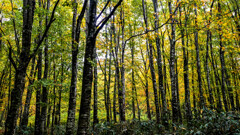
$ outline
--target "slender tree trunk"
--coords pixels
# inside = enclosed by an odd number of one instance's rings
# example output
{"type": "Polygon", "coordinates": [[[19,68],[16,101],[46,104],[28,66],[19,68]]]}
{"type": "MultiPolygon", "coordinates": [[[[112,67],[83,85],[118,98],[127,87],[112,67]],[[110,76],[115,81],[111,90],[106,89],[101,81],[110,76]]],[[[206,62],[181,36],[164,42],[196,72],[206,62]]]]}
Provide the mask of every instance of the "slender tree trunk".
{"type": "Polygon", "coordinates": [[[117,89],[120,89],[117,87],[118,83],[118,74],[117,76],[118,70],[118,48],[116,38],[116,31],[114,23],[115,21],[115,17],[113,14],[113,19],[112,23],[113,22],[111,27],[112,31],[112,33],[114,36],[114,40],[115,48],[114,46],[115,51],[116,52],[112,54],[115,54],[115,60],[114,58],[115,66],[115,77],[114,88],[113,103],[113,109],[114,120],[115,124],[117,122],[117,118],[116,114],[117,116],[116,105],[116,99],[117,89]]]}
{"type": "MultiPolygon", "coordinates": [[[[153,60],[153,49],[152,42],[149,36],[149,34],[147,34],[149,43],[148,46],[149,44],[149,63],[151,74],[153,86],[154,96],[154,100],[156,111],[156,120],[159,125],[160,122],[160,114],[159,110],[160,111],[158,99],[157,87],[156,80],[154,65],[153,60]]],[[[146,10],[145,6],[146,7],[144,3],[144,0],[142,0],[143,13],[145,25],[146,28],[145,29],[146,32],[150,31],[148,29],[148,20],[146,14],[146,10]]]]}
{"type": "MultiPolygon", "coordinates": [[[[107,96],[107,84],[108,86],[107,82],[108,84],[107,77],[107,63],[108,53],[109,49],[107,49],[107,44],[106,47],[106,52],[105,56],[104,69],[104,100],[107,117],[106,115],[107,122],[109,122],[109,111],[108,102],[107,99],[108,101],[107,96]]],[[[107,34],[107,29],[106,32],[107,34]]],[[[106,38],[107,40],[107,37],[106,38]]]]}
{"type": "Polygon", "coordinates": [[[110,36],[111,41],[109,42],[111,42],[110,45],[111,43],[109,53],[110,57],[109,55],[110,59],[109,57],[109,64],[108,62],[109,66],[108,64],[109,70],[108,69],[109,73],[108,71],[108,76],[107,91],[107,100],[108,112],[108,116],[109,114],[108,119],[109,119],[108,122],[111,122],[111,104],[110,100],[111,102],[110,97],[110,93],[111,79],[111,72],[112,58],[112,50],[111,52],[112,48],[112,37],[110,34],[111,38],[110,36]]]}
{"type": "MultiPolygon", "coordinates": [[[[135,84],[134,67],[133,69],[134,65],[134,51],[135,47],[134,49],[134,43],[132,39],[130,43],[131,51],[131,57],[132,63],[131,64],[132,68],[131,66],[132,70],[131,68],[132,72],[132,87],[131,85],[132,89],[132,109],[133,119],[137,118],[136,117],[135,108],[135,93],[134,95],[136,87],[135,84]]],[[[132,30],[131,25],[129,25],[130,29],[130,33],[132,37],[132,30]]]]}
{"type": "MultiPolygon", "coordinates": [[[[226,95],[225,86],[226,81],[225,72],[225,67],[224,52],[225,52],[223,48],[225,47],[223,47],[222,38],[222,32],[221,25],[218,25],[219,29],[218,27],[219,32],[219,36],[220,50],[219,48],[220,54],[221,67],[222,81],[221,86],[223,97],[224,104],[226,112],[228,112],[229,108],[228,109],[228,104],[226,95]]],[[[219,1],[218,2],[218,12],[221,13],[221,5],[219,1]]],[[[221,19],[219,14],[218,19],[221,19]]]]}
{"type": "MultiPolygon", "coordinates": [[[[188,121],[189,123],[192,118],[191,105],[190,98],[189,81],[189,77],[188,60],[188,50],[185,48],[188,48],[188,37],[187,35],[186,44],[185,43],[184,33],[188,34],[186,29],[184,32],[183,26],[181,20],[181,16],[182,12],[181,11],[181,7],[179,7],[180,20],[180,24],[182,27],[181,31],[182,47],[183,51],[184,67],[184,79],[185,95],[185,107],[186,111],[185,113],[187,121],[188,121]]],[[[188,16],[186,12],[185,8],[184,6],[185,18],[185,23],[184,28],[188,28],[187,27],[188,16]]]]}
{"type": "Polygon", "coordinates": [[[148,42],[146,39],[146,49],[147,47],[146,51],[147,49],[146,54],[146,60],[145,60],[142,48],[140,48],[141,52],[142,59],[144,64],[144,71],[145,85],[145,92],[146,98],[147,112],[148,119],[150,120],[152,119],[151,116],[150,107],[149,98],[148,83],[148,73],[147,60],[149,55],[147,54],[149,54],[148,49],[148,42]]]}
{"type": "Polygon", "coordinates": [[[124,35],[125,23],[125,19],[124,21],[125,14],[123,8],[124,7],[121,7],[121,11],[120,15],[121,21],[121,26],[122,36],[121,34],[122,42],[122,49],[120,62],[121,68],[120,67],[121,77],[121,89],[119,89],[119,100],[120,98],[119,102],[120,112],[120,117],[121,121],[125,121],[126,120],[125,115],[125,106],[126,108],[125,103],[125,62],[124,64],[125,56],[125,50],[126,44],[124,42],[124,35]]]}
{"type": "Polygon", "coordinates": [[[37,135],[41,135],[41,129],[40,131],[41,123],[41,104],[40,106],[41,98],[41,86],[40,82],[42,78],[41,79],[42,75],[42,49],[39,49],[37,66],[38,70],[38,74],[37,78],[38,80],[38,84],[36,92],[36,105],[35,120],[35,134],[37,135]]]}
{"type": "MultiPolygon", "coordinates": [[[[80,36],[80,28],[84,15],[87,5],[88,0],[84,0],[83,7],[80,14],[79,15],[76,24],[77,8],[77,2],[78,1],[74,0],[73,18],[72,27],[72,73],[70,90],[69,101],[68,116],[66,128],[66,135],[70,135],[74,134],[75,128],[75,118],[76,100],[76,93],[77,75],[77,63],[78,47],[80,36]]],[[[86,59],[85,60],[86,62],[86,59]]]]}
{"type": "Polygon", "coordinates": [[[99,122],[98,117],[98,84],[97,86],[98,80],[97,65],[97,55],[96,48],[94,48],[94,64],[95,62],[94,71],[94,106],[93,121],[93,126],[99,122]]]}
{"type": "Polygon", "coordinates": [[[195,25],[196,29],[195,27],[194,37],[195,43],[196,55],[197,65],[198,81],[198,85],[200,97],[200,108],[203,108],[205,105],[205,100],[203,95],[202,84],[201,68],[201,64],[199,51],[198,36],[198,32],[197,27],[198,29],[197,14],[197,7],[196,3],[194,3],[195,7],[194,11],[195,13],[195,25]]]}
{"type": "MultiPolygon", "coordinates": [[[[207,36],[206,49],[206,62],[205,64],[206,68],[205,66],[206,70],[206,75],[208,87],[209,94],[209,98],[210,108],[213,109],[214,107],[214,102],[211,86],[210,77],[210,73],[208,64],[209,54],[209,46],[210,36],[211,32],[209,28],[210,26],[210,22],[211,24],[210,20],[206,23],[208,23],[207,28],[208,28],[207,32],[207,36]]],[[[210,15],[211,13],[211,17],[212,15],[212,5],[210,10],[211,10],[210,12],[211,12],[210,15]]],[[[212,4],[213,6],[213,3],[212,4]]]]}
{"type": "Polygon", "coordinates": [[[64,134],[69,135],[74,134],[75,128],[75,118],[76,100],[76,95],[77,89],[76,91],[77,77],[77,61],[78,47],[78,43],[75,43],[75,38],[76,26],[77,8],[77,2],[78,1],[74,0],[73,18],[72,27],[72,73],[70,89],[69,102],[68,115],[66,129],[66,133],[64,134]]]}
{"type": "MultiPolygon", "coordinates": [[[[216,86],[216,91],[217,91],[216,93],[218,101],[217,108],[217,109],[219,112],[223,109],[222,104],[220,92],[220,88],[219,87],[221,83],[220,84],[220,80],[216,70],[215,62],[214,61],[213,49],[212,45],[213,47],[212,42],[212,35],[210,32],[209,39],[210,45],[211,59],[211,63],[214,73],[214,78],[216,86]]],[[[224,98],[224,94],[222,94],[223,96],[223,100],[227,98],[224,98]]]]}
{"type": "MultiPolygon", "coordinates": [[[[195,81],[194,77],[195,79],[194,74],[195,76],[194,71],[194,67],[192,64],[192,89],[193,97],[193,101],[194,115],[196,120],[198,114],[197,113],[197,107],[196,96],[195,92],[196,94],[195,89],[195,83],[194,83],[195,81]]],[[[193,61],[193,58],[192,59],[193,61]]]]}
{"type": "MultiPolygon", "coordinates": [[[[179,111],[178,109],[177,94],[176,79],[175,62],[175,41],[176,43],[175,38],[175,27],[174,23],[177,21],[171,16],[171,29],[170,46],[170,62],[169,60],[170,70],[171,85],[172,97],[172,119],[173,123],[175,123],[179,120],[178,111],[179,111]]],[[[169,4],[169,11],[171,15],[172,13],[172,4],[171,2],[167,3],[169,4]]]]}
{"type": "Polygon", "coordinates": [[[153,1],[155,17],[155,23],[154,21],[155,27],[156,40],[157,54],[157,59],[158,71],[159,91],[160,89],[159,94],[159,101],[160,99],[160,92],[162,96],[162,108],[163,106],[162,111],[163,109],[162,114],[162,121],[164,126],[168,127],[167,116],[167,108],[166,99],[166,95],[163,85],[163,79],[162,62],[162,57],[160,43],[159,33],[158,29],[159,25],[159,18],[158,13],[159,15],[158,6],[158,1],[156,0],[151,0],[153,1]]]}
{"type": "MultiPolygon", "coordinates": [[[[56,122],[53,121],[57,120],[53,118],[55,118],[56,111],[55,107],[56,108],[55,106],[56,102],[56,95],[55,97],[56,93],[56,85],[55,85],[54,84],[53,91],[53,96],[54,94],[53,103],[53,109],[52,116],[51,131],[51,135],[55,134],[54,133],[55,125],[56,122]]],[[[55,55],[53,55],[53,59],[54,57],[53,62],[53,73],[54,71],[53,75],[54,83],[56,84],[56,69],[55,59],[55,55]]]]}
{"type": "MultiPolygon", "coordinates": [[[[46,122],[47,116],[48,100],[48,90],[47,86],[44,86],[43,84],[42,93],[42,101],[43,105],[42,103],[41,114],[41,132],[42,134],[46,134],[47,132],[46,122]]],[[[45,58],[45,64],[43,80],[46,81],[47,81],[48,77],[49,64],[48,47],[48,43],[49,45],[48,40],[46,35],[45,44],[44,54],[45,58]]],[[[50,0],[47,0],[47,11],[49,11],[50,5],[50,0]]],[[[46,26],[47,28],[48,20],[48,16],[46,13],[46,26]]]]}
{"type": "Polygon", "coordinates": [[[176,82],[177,96],[177,101],[178,111],[179,123],[182,123],[182,116],[181,111],[180,100],[179,89],[178,76],[177,62],[177,58],[175,59],[176,61],[175,60],[176,74],[176,82]]]}
{"type": "Polygon", "coordinates": [[[59,100],[58,101],[56,113],[55,118],[55,125],[59,126],[60,125],[61,115],[61,102],[62,96],[63,84],[64,70],[63,58],[62,57],[64,56],[61,55],[61,74],[60,85],[61,83],[60,90],[58,92],[58,96],[59,100]]]}

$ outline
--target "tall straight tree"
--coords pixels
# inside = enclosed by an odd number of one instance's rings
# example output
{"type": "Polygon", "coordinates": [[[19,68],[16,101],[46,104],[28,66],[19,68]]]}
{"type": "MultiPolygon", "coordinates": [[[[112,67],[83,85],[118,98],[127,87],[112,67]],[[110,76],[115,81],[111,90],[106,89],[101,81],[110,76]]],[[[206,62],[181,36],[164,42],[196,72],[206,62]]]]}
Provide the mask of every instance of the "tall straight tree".
{"type": "MultiPolygon", "coordinates": [[[[48,99],[48,90],[47,86],[44,86],[43,84],[42,93],[42,101],[43,105],[42,103],[41,114],[41,132],[42,134],[46,134],[48,132],[44,129],[46,129],[46,121],[47,115],[48,99]]],[[[48,35],[46,35],[45,42],[44,55],[45,59],[44,72],[43,80],[46,81],[47,81],[48,75],[49,66],[48,45],[49,47],[48,42],[48,35]]],[[[49,10],[50,6],[50,0],[47,0],[45,4],[46,4],[47,8],[46,6],[47,13],[49,10]]],[[[49,22],[48,18],[48,14],[46,14],[45,19],[45,23],[47,28],[48,20],[49,22]]]]}
{"type": "Polygon", "coordinates": [[[34,17],[35,5],[35,0],[23,0],[23,17],[22,38],[22,46],[19,58],[16,59],[18,59],[18,63],[15,62],[12,57],[10,59],[15,69],[15,75],[14,88],[11,92],[11,105],[7,115],[7,118],[5,124],[5,135],[11,135],[15,134],[15,130],[17,121],[18,114],[18,110],[21,105],[22,99],[22,94],[24,90],[25,84],[26,71],[29,63],[31,59],[35,56],[48,31],[51,25],[54,20],[54,13],[59,2],[59,0],[56,3],[52,12],[52,14],[49,22],[41,38],[37,43],[37,47],[35,48],[33,53],[31,53],[31,43],[32,29],[34,17]]]}
{"type": "Polygon", "coordinates": [[[186,113],[186,117],[188,121],[189,122],[192,118],[191,105],[190,98],[189,81],[189,77],[188,60],[188,50],[186,49],[188,46],[188,35],[187,37],[187,41],[185,42],[184,32],[185,33],[187,34],[187,29],[185,31],[184,28],[188,28],[187,27],[188,15],[186,11],[185,7],[184,5],[185,22],[183,26],[182,19],[182,9],[183,8],[179,7],[180,22],[181,28],[181,33],[182,47],[183,51],[184,67],[184,80],[185,96],[185,105],[186,113]]]}
{"type": "MultiPolygon", "coordinates": [[[[170,70],[171,85],[172,97],[172,120],[173,122],[177,122],[178,118],[178,114],[177,97],[177,91],[176,84],[175,63],[175,43],[176,45],[175,36],[175,26],[174,24],[176,21],[173,16],[169,17],[171,18],[171,29],[170,46],[170,62],[169,60],[170,70]]],[[[168,3],[169,7],[169,11],[171,15],[172,13],[172,3],[170,2],[168,3]]]]}
{"type": "MultiPolygon", "coordinates": [[[[159,23],[159,16],[158,5],[158,1],[156,0],[151,0],[153,1],[154,9],[154,15],[155,19],[154,23],[155,27],[156,43],[157,51],[157,57],[158,73],[158,78],[159,88],[160,92],[159,90],[159,94],[160,95],[161,92],[162,100],[162,119],[163,125],[168,126],[167,115],[166,117],[167,113],[167,108],[166,99],[166,95],[163,85],[163,80],[162,63],[162,54],[160,44],[159,29],[158,31],[159,23]]],[[[160,100],[160,96],[159,96],[159,100],[160,100]]]]}
{"type": "Polygon", "coordinates": [[[88,133],[87,131],[89,126],[90,110],[91,92],[92,88],[93,74],[93,67],[92,63],[93,59],[94,49],[96,46],[96,39],[97,35],[114,13],[116,11],[117,7],[121,5],[121,2],[124,0],[119,0],[117,4],[115,5],[113,9],[109,14],[104,20],[100,21],[100,24],[98,24],[99,28],[95,27],[97,26],[96,21],[97,23],[96,16],[97,4],[97,0],[90,0],[88,18],[89,23],[88,24],[86,43],[83,72],[82,89],[81,101],[80,108],[78,125],[78,129],[77,134],[80,135],[84,135],[88,133]]]}
{"type": "Polygon", "coordinates": [[[76,93],[77,75],[77,59],[79,47],[80,35],[80,27],[82,23],[82,20],[84,16],[85,11],[87,7],[88,0],[84,0],[83,7],[80,14],[79,15],[77,20],[76,21],[77,13],[77,0],[74,0],[73,7],[73,13],[72,32],[72,73],[70,91],[69,102],[68,115],[66,129],[66,135],[70,135],[74,134],[75,122],[75,118],[76,100],[76,93]]]}
{"type": "Polygon", "coordinates": [[[203,108],[205,105],[205,100],[203,95],[202,82],[201,67],[200,55],[199,48],[198,36],[198,32],[197,27],[198,27],[197,14],[197,6],[196,2],[194,3],[195,9],[194,7],[195,17],[195,27],[196,27],[194,31],[195,31],[194,34],[195,47],[196,53],[197,66],[198,80],[198,86],[200,97],[200,108],[203,108]]]}
{"type": "MultiPolygon", "coordinates": [[[[154,100],[156,111],[156,120],[159,125],[160,122],[160,114],[159,110],[160,111],[158,98],[157,89],[156,79],[154,66],[153,59],[153,52],[152,39],[151,41],[150,36],[151,35],[147,34],[148,38],[147,39],[149,43],[148,46],[149,44],[149,65],[151,73],[153,87],[154,95],[154,100]]],[[[147,32],[149,31],[148,26],[148,21],[146,9],[147,9],[144,3],[146,2],[143,0],[142,0],[143,14],[145,25],[145,31],[147,32]]]]}
{"type": "Polygon", "coordinates": [[[126,92],[125,85],[125,62],[124,64],[125,56],[125,52],[126,44],[124,42],[125,23],[125,18],[124,20],[125,13],[123,8],[124,8],[122,5],[120,15],[121,22],[120,20],[121,28],[122,36],[121,34],[122,42],[121,50],[120,67],[120,71],[121,75],[120,73],[121,79],[120,77],[121,83],[120,82],[121,86],[121,87],[118,91],[119,105],[120,119],[121,121],[125,121],[126,120],[125,113],[125,107],[126,109],[125,102],[125,90],[126,92]]]}
{"type": "Polygon", "coordinates": [[[29,82],[29,86],[27,90],[27,97],[26,97],[24,109],[22,121],[21,120],[20,126],[23,130],[26,129],[27,125],[28,125],[29,113],[30,104],[32,97],[33,88],[32,86],[35,80],[36,71],[34,65],[35,67],[35,56],[32,60],[32,64],[30,74],[29,82]]]}

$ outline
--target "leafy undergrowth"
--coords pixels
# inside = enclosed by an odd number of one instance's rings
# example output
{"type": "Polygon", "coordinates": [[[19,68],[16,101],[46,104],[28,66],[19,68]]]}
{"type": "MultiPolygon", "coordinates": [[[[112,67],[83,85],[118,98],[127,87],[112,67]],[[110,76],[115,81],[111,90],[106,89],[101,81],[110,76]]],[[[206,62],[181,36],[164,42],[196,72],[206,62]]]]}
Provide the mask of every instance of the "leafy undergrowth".
{"type": "MultiPolygon", "coordinates": [[[[192,121],[187,124],[186,122],[182,122],[185,124],[169,124],[171,125],[168,129],[163,126],[164,125],[159,125],[154,121],[140,121],[136,120],[128,121],[125,122],[120,124],[118,123],[100,123],[95,125],[94,130],[91,125],[90,134],[99,135],[148,135],[165,134],[188,135],[240,135],[240,114],[231,112],[226,113],[224,112],[218,113],[214,111],[208,110],[204,110],[200,111],[200,114],[195,114],[198,116],[202,116],[200,117],[194,118],[192,121]]],[[[57,135],[64,135],[65,133],[65,128],[64,124],[58,127],[55,127],[54,134],[57,135]]],[[[23,130],[23,134],[27,135],[32,135],[34,132],[34,127],[28,127],[25,132],[23,130]]]]}
{"type": "Polygon", "coordinates": [[[208,110],[205,110],[201,111],[201,118],[197,118],[192,120],[192,121],[187,124],[171,124],[174,125],[167,129],[162,125],[158,125],[153,121],[139,121],[135,120],[126,122],[121,124],[102,123],[95,125],[94,129],[95,130],[91,129],[91,134],[102,135],[151,135],[160,134],[170,134],[191,135],[240,135],[240,115],[235,113],[235,114],[231,112],[226,113],[224,112],[218,113],[214,111],[208,110]]]}

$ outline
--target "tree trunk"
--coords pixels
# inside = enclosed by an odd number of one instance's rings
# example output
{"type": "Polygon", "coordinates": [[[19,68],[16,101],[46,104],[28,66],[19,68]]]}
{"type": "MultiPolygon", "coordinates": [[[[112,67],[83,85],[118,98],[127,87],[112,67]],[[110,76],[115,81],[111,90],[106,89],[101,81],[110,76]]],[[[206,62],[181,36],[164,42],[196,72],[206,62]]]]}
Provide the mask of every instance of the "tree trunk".
{"type": "Polygon", "coordinates": [[[25,79],[27,67],[29,63],[29,59],[31,43],[32,26],[35,6],[35,0],[23,0],[23,22],[22,41],[22,50],[20,54],[19,63],[15,70],[16,70],[15,75],[14,88],[11,93],[11,105],[7,115],[7,118],[5,124],[5,135],[11,135],[15,134],[15,130],[17,121],[18,114],[18,110],[21,105],[22,101],[22,94],[24,90],[25,84],[25,79]]]}
{"type": "Polygon", "coordinates": [[[121,24],[122,36],[121,34],[122,42],[122,49],[120,62],[121,68],[120,67],[121,77],[121,88],[119,90],[119,103],[120,119],[121,121],[125,121],[126,120],[125,115],[125,106],[126,108],[125,103],[125,66],[124,62],[125,58],[125,50],[126,44],[124,42],[124,34],[125,22],[124,18],[125,14],[123,10],[123,7],[121,7],[121,11],[120,16],[121,20],[121,24]]]}
{"type": "Polygon", "coordinates": [[[32,94],[33,88],[31,85],[34,83],[35,79],[34,79],[36,74],[35,74],[34,70],[35,71],[34,67],[35,65],[35,56],[32,60],[32,65],[30,73],[29,85],[27,91],[27,95],[26,99],[25,104],[23,115],[22,121],[21,121],[20,125],[23,130],[27,127],[28,123],[29,111],[32,94]]]}
{"type": "MultiPolygon", "coordinates": [[[[213,109],[214,107],[214,102],[211,86],[210,77],[210,73],[208,64],[209,54],[209,44],[210,36],[211,32],[209,28],[210,22],[211,24],[210,20],[206,23],[208,23],[207,28],[208,28],[207,32],[207,36],[206,49],[206,62],[205,64],[206,68],[205,66],[206,70],[206,75],[208,87],[209,94],[209,98],[210,108],[213,109]]],[[[211,7],[210,11],[211,10],[210,12],[212,12],[212,5],[211,7]]],[[[213,6],[213,3],[212,4],[213,6]]]]}
{"type": "Polygon", "coordinates": [[[77,63],[78,47],[80,36],[80,28],[84,15],[87,5],[87,0],[84,0],[83,7],[81,12],[77,19],[77,23],[76,25],[77,7],[77,2],[78,1],[74,0],[74,6],[72,28],[72,73],[70,90],[69,101],[68,115],[66,129],[66,135],[70,135],[74,134],[75,128],[75,118],[76,100],[76,93],[77,75],[77,63]]]}
{"type": "MultiPolygon", "coordinates": [[[[200,98],[200,108],[203,108],[205,105],[205,100],[203,95],[202,84],[201,68],[201,64],[199,51],[198,38],[198,31],[196,28],[194,34],[195,45],[196,53],[197,67],[198,79],[198,83],[200,98]]],[[[195,13],[195,27],[198,28],[197,15],[197,8],[196,3],[194,3],[195,7],[194,9],[195,13]]]]}
{"type": "MultiPolygon", "coordinates": [[[[149,34],[147,34],[149,43],[149,63],[151,74],[153,86],[154,96],[154,100],[156,112],[156,120],[159,125],[160,121],[160,117],[159,106],[158,97],[157,88],[156,79],[154,66],[153,57],[153,49],[152,42],[149,36],[149,34]]],[[[144,0],[142,0],[143,13],[145,25],[146,28],[145,29],[146,32],[150,31],[148,29],[148,20],[146,14],[146,9],[148,9],[144,7],[146,7],[144,3],[144,0]]]]}
{"type": "Polygon", "coordinates": [[[94,48],[94,64],[95,62],[94,69],[94,108],[93,112],[94,110],[93,117],[93,126],[99,122],[98,117],[98,84],[97,86],[98,81],[97,66],[97,55],[96,48],[94,48]]]}
{"type": "MultiPolygon", "coordinates": [[[[225,52],[224,49],[222,41],[222,34],[221,25],[218,25],[219,29],[218,27],[219,32],[219,36],[220,50],[219,48],[220,54],[221,67],[222,81],[221,86],[223,98],[225,109],[227,113],[229,109],[228,107],[228,104],[226,95],[225,86],[226,81],[225,74],[225,67],[224,52],[225,52]]],[[[218,2],[218,12],[221,13],[221,5],[219,1],[218,2]]],[[[220,19],[220,15],[219,14],[218,19],[220,19]]]]}
{"type": "MultiPolygon", "coordinates": [[[[41,132],[42,134],[46,134],[47,132],[46,122],[47,116],[48,100],[48,89],[47,87],[49,86],[44,86],[43,84],[42,93],[42,100],[41,117],[41,132]]],[[[47,81],[48,77],[49,64],[48,47],[48,38],[47,40],[48,35],[47,34],[45,41],[45,46],[44,53],[45,61],[44,72],[43,81],[47,81]]],[[[50,5],[50,0],[47,0],[47,11],[49,11],[50,5]]],[[[49,22],[48,17],[48,16],[46,13],[46,26],[47,28],[48,20],[49,22]]]]}
{"type": "Polygon", "coordinates": [[[181,31],[182,47],[183,51],[184,67],[184,80],[185,96],[185,107],[186,111],[185,113],[187,121],[188,121],[189,123],[192,118],[191,105],[190,98],[189,81],[189,77],[188,60],[188,50],[185,48],[188,48],[188,35],[187,37],[186,45],[185,42],[184,33],[188,34],[186,29],[185,32],[183,28],[186,28],[187,28],[188,15],[187,14],[185,10],[185,6],[184,8],[185,16],[185,23],[184,27],[183,26],[181,20],[181,16],[182,12],[181,11],[181,7],[179,7],[180,20],[180,24],[182,27],[181,31]]]}
{"type": "Polygon", "coordinates": [[[41,100],[41,86],[40,82],[42,78],[41,79],[42,75],[42,49],[39,49],[37,66],[38,70],[38,75],[37,80],[38,78],[38,84],[36,92],[36,105],[35,120],[35,134],[37,135],[41,135],[41,129],[40,131],[41,123],[41,104],[40,106],[41,100]]]}
{"type": "MultiPolygon", "coordinates": [[[[172,97],[172,119],[173,123],[175,123],[179,120],[178,111],[179,111],[178,109],[177,94],[176,79],[175,62],[175,41],[176,43],[175,38],[175,28],[174,23],[177,21],[171,16],[171,30],[170,47],[170,62],[169,60],[170,70],[171,85],[172,97]]],[[[167,3],[169,4],[169,10],[170,14],[172,14],[172,6],[171,2],[167,3]]]]}
{"type": "MultiPolygon", "coordinates": [[[[134,68],[134,52],[135,48],[134,47],[134,43],[132,39],[130,43],[131,51],[131,55],[132,63],[131,64],[132,68],[131,66],[132,74],[132,87],[131,85],[132,89],[132,109],[133,119],[137,118],[136,117],[135,108],[135,93],[134,95],[136,87],[135,85],[134,70],[133,66],[134,68]]],[[[132,37],[132,30],[131,25],[129,25],[130,29],[130,33],[132,37]]]]}
{"type": "Polygon", "coordinates": [[[94,57],[93,55],[96,42],[96,38],[95,34],[96,28],[96,15],[97,1],[95,0],[90,0],[89,13],[88,19],[89,21],[88,25],[88,29],[86,41],[85,55],[84,62],[83,74],[82,87],[82,91],[80,109],[78,125],[78,129],[77,134],[79,135],[83,135],[87,134],[87,132],[89,125],[90,111],[91,93],[93,76],[92,69],[93,67],[91,63],[94,57]]]}

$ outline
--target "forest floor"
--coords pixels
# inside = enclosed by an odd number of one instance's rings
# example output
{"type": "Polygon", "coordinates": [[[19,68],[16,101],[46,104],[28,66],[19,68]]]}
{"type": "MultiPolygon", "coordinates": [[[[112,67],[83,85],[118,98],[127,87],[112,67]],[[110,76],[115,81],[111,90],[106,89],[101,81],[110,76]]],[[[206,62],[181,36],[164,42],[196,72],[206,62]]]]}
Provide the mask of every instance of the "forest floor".
{"type": "MultiPolygon", "coordinates": [[[[177,123],[173,123],[169,119],[169,126],[167,127],[160,124],[156,124],[155,120],[148,120],[140,121],[136,119],[130,120],[120,123],[111,123],[105,122],[97,124],[94,127],[91,125],[89,132],[94,135],[151,135],[162,134],[167,135],[171,134],[182,135],[240,135],[240,113],[236,112],[218,112],[206,109],[199,111],[194,112],[199,114],[193,114],[193,120],[187,122],[183,117],[182,122],[177,123]]],[[[56,126],[54,131],[54,135],[65,135],[65,125],[63,122],[61,126],[56,126]]],[[[24,135],[33,135],[34,131],[34,125],[33,127],[29,127],[24,131],[24,135]]],[[[4,130],[0,130],[0,134],[2,134],[4,130]]],[[[49,135],[51,132],[51,128],[49,128],[49,135]]]]}

